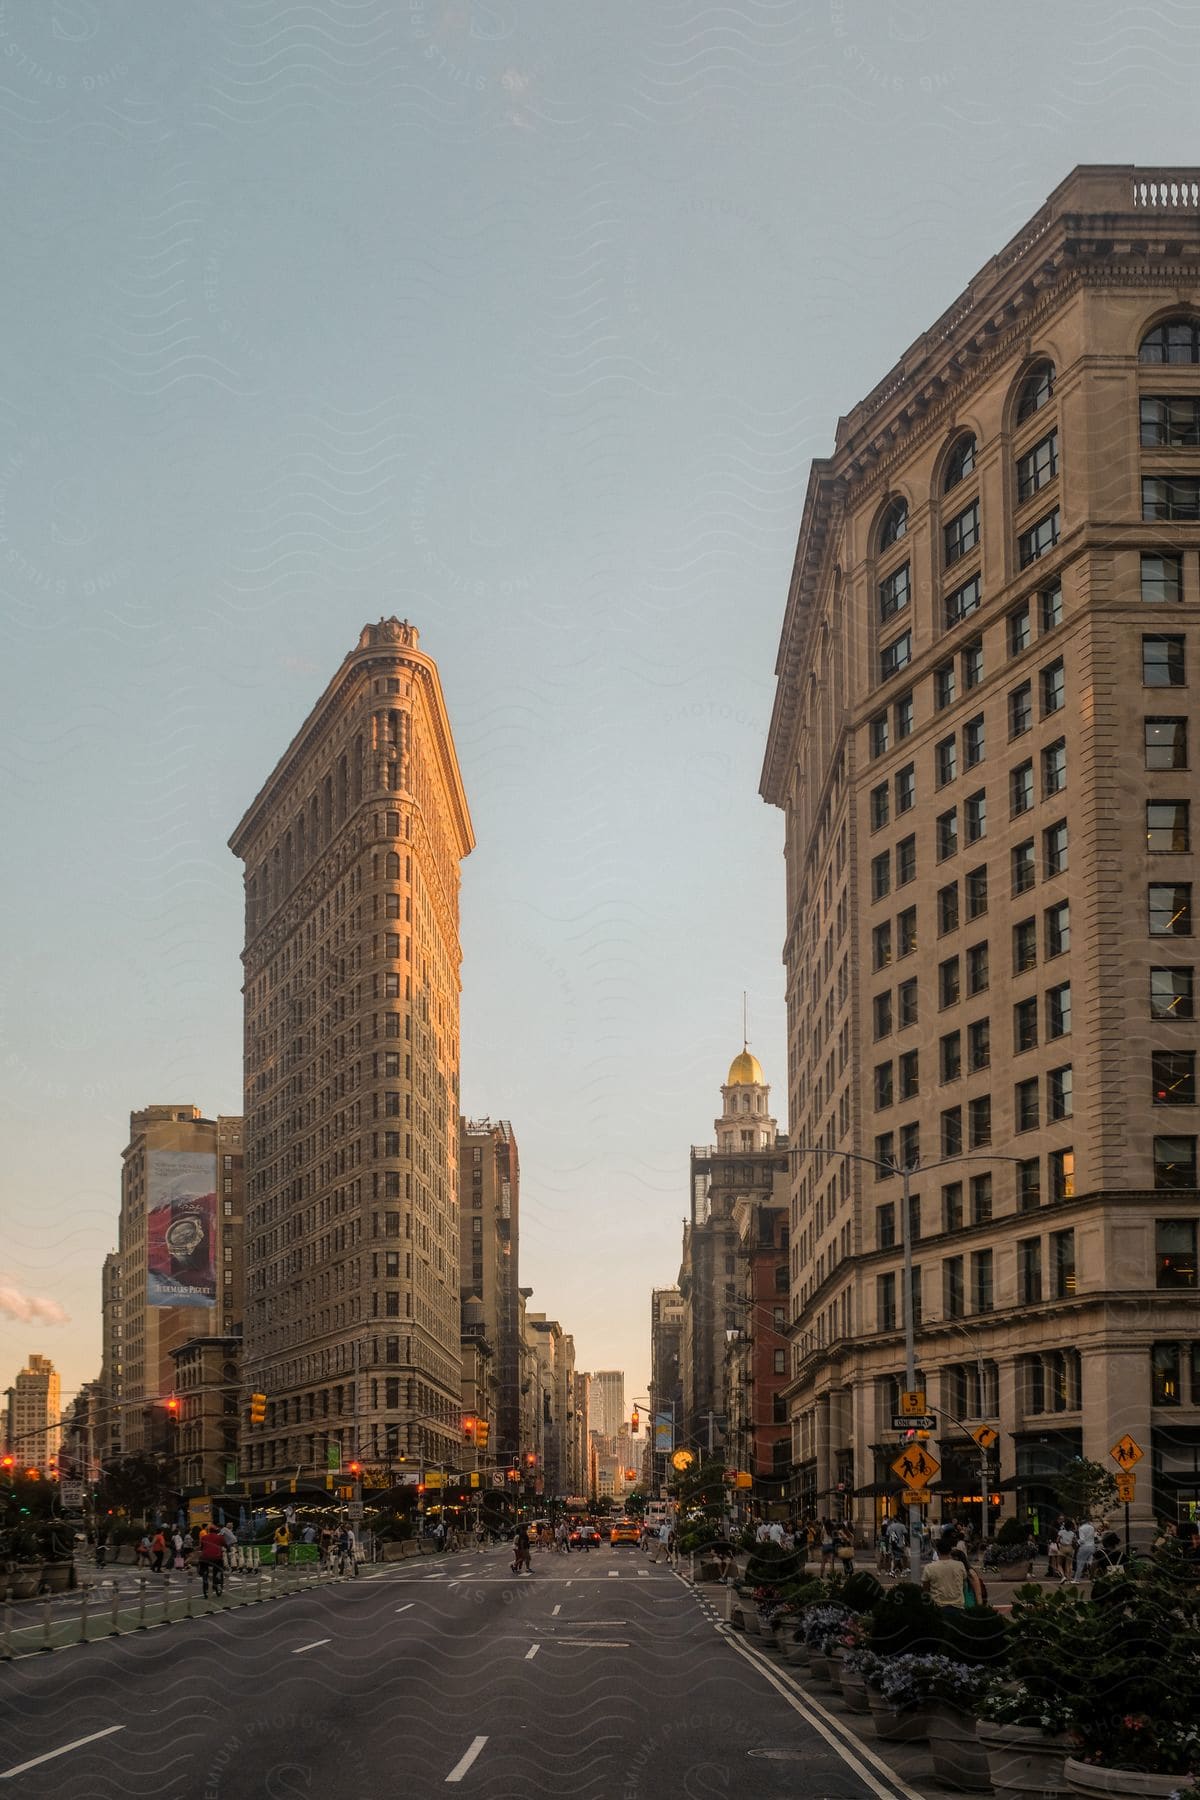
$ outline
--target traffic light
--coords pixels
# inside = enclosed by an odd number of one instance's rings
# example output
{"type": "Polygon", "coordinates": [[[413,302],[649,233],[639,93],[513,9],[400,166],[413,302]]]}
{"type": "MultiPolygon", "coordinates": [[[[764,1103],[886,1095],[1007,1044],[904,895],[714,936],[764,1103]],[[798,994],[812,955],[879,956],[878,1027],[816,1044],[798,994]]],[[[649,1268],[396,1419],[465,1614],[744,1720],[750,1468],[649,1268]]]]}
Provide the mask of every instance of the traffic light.
{"type": "Polygon", "coordinates": [[[469,1444],[476,1442],[476,1433],[478,1422],[474,1415],[465,1415],[462,1420],[462,1430],[464,1441],[469,1444]]]}
{"type": "Polygon", "coordinates": [[[356,1460],[351,1460],[347,1466],[348,1472],[352,1478],[356,1480],[360,1478],[362,1473],[362,1463],[356,1460]]]}
{"type": "Polygon", "coordinates": [[[8,1454],[0,1458],[0,1466],[7,1472],[11,1472],[15,1466],[15,1459],[13,1455],[8,1454]]]}
{"type": "Polygon", "coordinates": [[[637,1435],[640,1427],[640,1417],[638,1407],[634,1406],[631,1417],[631,1435],[637,1435]]]}
{"type": "Polygon", "coordinates": [[[265,1423],[266,1411],[266,1395],[260,1392],[253,1392],[250,1397],[250,1404],[249,1421],[251,1425],[259,1425],[265,1423]]]}
{"type": "Polygon", "coordinates": [[[486,1449],[489,1443],[490,1433],[490,1424],[487,1420],[480,1418],[476,1420],[476,1435],[475,1440],[480,1449],[486,1449]]]}
{"type": "Polygon", "coordinates": [[[538,1459],[536,1453],[530,1452],[525,1456],[526,1466],[530,1469],[536,1468],[538,1459]]]}
{"type": "Polygon", "coordinates": [[[167,1414],[174,1419],[178,1418],[180,1410],[180,1399],[173,1395],[167,1398],[165,1403],[167,1414]]]}

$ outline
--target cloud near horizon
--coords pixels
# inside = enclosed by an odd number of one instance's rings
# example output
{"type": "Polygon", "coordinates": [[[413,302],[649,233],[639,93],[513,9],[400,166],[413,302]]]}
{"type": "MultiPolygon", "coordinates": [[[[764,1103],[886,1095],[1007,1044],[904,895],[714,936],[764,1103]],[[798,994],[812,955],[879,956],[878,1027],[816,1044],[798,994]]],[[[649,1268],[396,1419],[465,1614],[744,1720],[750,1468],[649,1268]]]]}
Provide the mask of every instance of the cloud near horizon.
{"type": "Polygon", "coordinates": [[[68,1313],[57,1301],[44,1297],[26,1295],[13,1285],[0,1278],[0,1315],[24,1323],[39,1323],[49,1325],[64,1325],[70,1322],[68,1313]]]}

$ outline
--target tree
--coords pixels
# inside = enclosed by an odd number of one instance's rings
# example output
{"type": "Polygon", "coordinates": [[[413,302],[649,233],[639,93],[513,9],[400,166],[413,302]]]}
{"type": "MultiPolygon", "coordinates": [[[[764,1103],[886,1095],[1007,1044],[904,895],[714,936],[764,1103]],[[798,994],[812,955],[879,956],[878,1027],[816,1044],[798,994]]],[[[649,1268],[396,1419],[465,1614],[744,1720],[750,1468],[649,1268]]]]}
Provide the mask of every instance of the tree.
{"type": "Polygon", "coordinates": [[[114,1459],[102,1466],[100,1490],[104,1505],[125,1511],[131,1516],[140,1516],[173,1501],[176,1469],[173,1459],[143,1454],[135,1454],[114,1459]]]}
{"type": "Polygon", "coordinates": [[[1059,1474],[1054,1483],[1055,1494],[1065,1513],[1077,1519],[1099,1517],[1115,1502],[1117,1490],[1114,1476],[1100,1464],[1083,1458],[1074,1458],[1059,1474]]]}

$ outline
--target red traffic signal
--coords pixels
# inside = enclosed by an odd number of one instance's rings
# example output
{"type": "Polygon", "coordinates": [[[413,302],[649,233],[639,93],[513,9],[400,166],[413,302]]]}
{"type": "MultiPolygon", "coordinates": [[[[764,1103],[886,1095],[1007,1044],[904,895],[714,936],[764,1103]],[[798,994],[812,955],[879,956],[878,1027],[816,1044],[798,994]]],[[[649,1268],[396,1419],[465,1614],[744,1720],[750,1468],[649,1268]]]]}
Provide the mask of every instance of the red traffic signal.
{"type": "Polygon", "coordinates": [[[174,1417],[178,1416],[180,1408],[180,1401],[178,1397],[172,1395],[167,1398],[165,1403],[168,1414],[174,1417]]]}
{"type": "Polygon", "coordinates": [[[15,1459],[13,1455],[9,1454],[0,1459],[0,1467],[10,1470],[15,1466],[15,1459]]]}
{"type": "Polygon", "coordinates": [[[362,1463],[356,1460],[351,1460],[348,1464],[348,1472],[352,1477],[356,1479],[360,1477],[362,1472],[362,1463]]]}

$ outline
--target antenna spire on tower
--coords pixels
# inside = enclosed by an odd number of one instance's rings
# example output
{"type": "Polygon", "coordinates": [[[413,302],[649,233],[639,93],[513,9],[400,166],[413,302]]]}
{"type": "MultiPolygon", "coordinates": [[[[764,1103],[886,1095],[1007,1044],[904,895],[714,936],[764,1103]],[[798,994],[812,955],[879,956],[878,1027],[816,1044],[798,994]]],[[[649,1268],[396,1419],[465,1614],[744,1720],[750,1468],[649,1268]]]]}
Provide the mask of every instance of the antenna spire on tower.
{"type": "Polygon", "coordinates": [[[748,1050],[748,1026],[747,995],[746,990],[743,990],[743,1047],[744,1051],[748,1050]]]}

